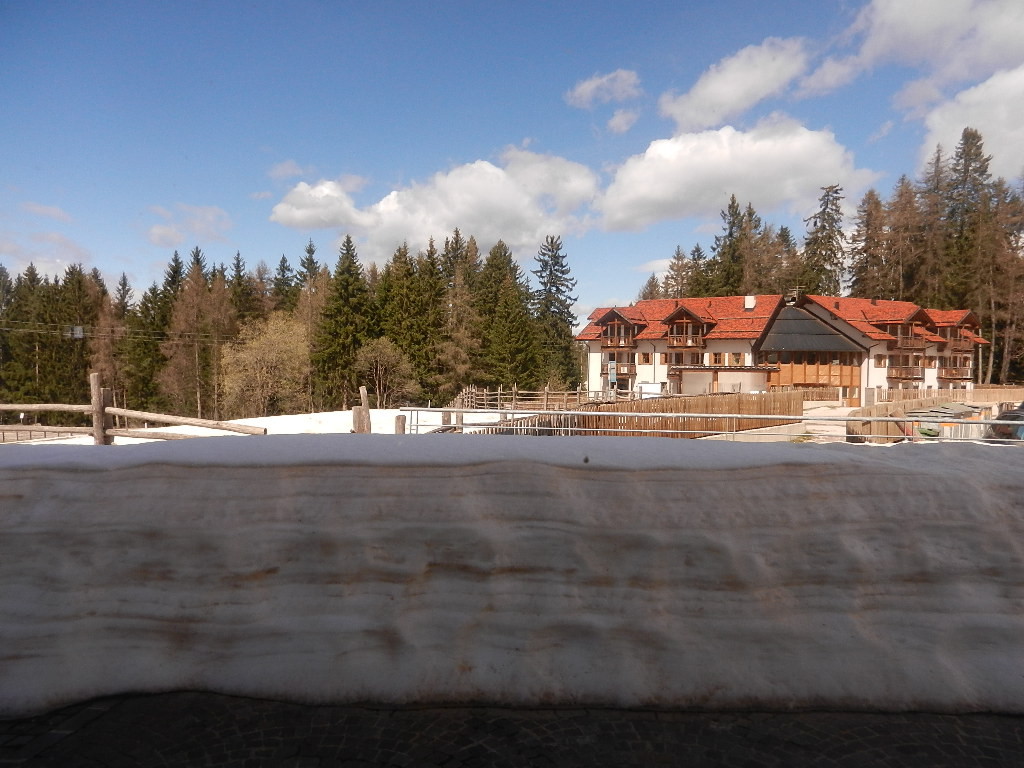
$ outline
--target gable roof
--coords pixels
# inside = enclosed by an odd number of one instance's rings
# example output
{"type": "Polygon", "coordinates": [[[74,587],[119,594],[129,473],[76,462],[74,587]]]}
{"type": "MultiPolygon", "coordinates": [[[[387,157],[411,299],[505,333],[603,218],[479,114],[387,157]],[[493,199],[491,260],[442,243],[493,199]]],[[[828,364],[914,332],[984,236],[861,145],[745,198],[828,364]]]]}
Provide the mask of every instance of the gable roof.
{"type": "Polygon", "coordinates": [[[678,319],[681,314],[687,314],[698,321],[712,326],[704,337],[708,339],[756,339],[760,337],[779,306],[782,298],[781,294],[753,296],[753,307],[746,309],[747,297],[743,296],[648,300],[639,301],[627,307],[597,308],[588,318],[591,322],[575,336],[579,340],[597,340],[601,334],[601,323],[614,311],[635,325],[637,340],[650,340],[663,338],[669,333],[670,318],[678,319]]]}
{"type": "Polygon", "coordinates": [[[805,310],[794,306],[784,306],[779,312],[768,333],[760,346],[761,351],[811,351],[834,352],[861,352],[865,349],[805,310]]]}
{"type": "Polygon", "coordinates": [[[846,322],[857,321],[875,324],[901,323],[910,322],[916,314],[922,311],[920,307],[912,302],[904,301],[868,299],[847,297],[834,297],[815,295],[806,295],[807,299],[814,302],[846,322]]]}

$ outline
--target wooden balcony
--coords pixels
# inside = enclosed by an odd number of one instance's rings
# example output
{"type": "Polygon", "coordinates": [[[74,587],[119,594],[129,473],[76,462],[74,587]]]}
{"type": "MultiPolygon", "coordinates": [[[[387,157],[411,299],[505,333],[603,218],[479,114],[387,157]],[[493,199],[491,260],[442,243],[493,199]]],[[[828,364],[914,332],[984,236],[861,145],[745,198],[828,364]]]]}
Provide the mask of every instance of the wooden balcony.
{"type": "Polygon", "coordinates": [[[909,350],[922,351],[926,349],[927,343],[924,339],[908,336],[901,336],[894,340],[889,342],[889,349],[909,350]]]}
{"type": "Polygon", "coordinates": [[[972,380],[972,368],[968,367],[940,367],[938,370],[938,378],[943,379],[972,380]]]}
{"type": "Polygon", "coordinates": [[[615,337],[601,337],[601,349],[625,349],[636,348],[637,344],[635,337],[631,336],[619,336],[615,337]]]}
{"type": "Polygon", "coordinates": [[[686,348],[705,348],[705,342],[703,336],[698,335],[668,335],[668,347],[671,349],[686,348]]]}
{"type": "MultiPolygon", "coordinates": [[[[635,375],[636,371],[636,366],[631,363],[616,363],[616,377],[621,378],[635,375]]],[[[607,362],[606,365],[605,371],[607,374],[607,362]]]]}
{"type": "Polygon", "coordinates": [[[887,373],[888,379],[909,380],[919,380],[924,378],[924,367],[920,366],[890,366],[887,373]]]}
{"type": "Polygon", "coordinates": [[[952,352],[967,352],[969,353],[974,351],[974,342],[964,339],[952,339],[947,344],[947,349],[952,352]]]}

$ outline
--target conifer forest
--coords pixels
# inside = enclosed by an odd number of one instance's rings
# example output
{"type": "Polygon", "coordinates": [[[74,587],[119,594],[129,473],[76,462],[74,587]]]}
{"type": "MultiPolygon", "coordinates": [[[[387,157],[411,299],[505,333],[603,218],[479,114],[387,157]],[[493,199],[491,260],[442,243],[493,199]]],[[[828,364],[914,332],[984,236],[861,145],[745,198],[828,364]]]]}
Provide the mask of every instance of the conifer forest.
{"type": "Polygon", "coordinates": [[[198,245],[184,258],[174,252],[159,284],[155,283],[138,295],[123,274],[112,288],[97,271],[72,265],[59,277],[40,275],[32,265],[13,278],[0,265],[0,401],[11,403],[86,403],[89,399],[88,372],[98,371],[121,408],[220,419],[346,409],[364,384],[380,408],[412,403],[447,404],[466,384],[516,384],[522,389],[576,387],[580,373],[573,340],[575,284],[559,237],[547,236],[536,256],[533,286],[502,241],[482,255],[474,239],[455,230],[442,244],[414,254],[400,246],[382,268],[363,268],[352,238],[346,236],[333,263],[321,262],[316,245],[310,240],[296,266],[284,255],[273,269],[262,262],[250,269],[239,252],[230,265],[210,263],[198,245]]]}
{"type": "MultiPolygon", "coordinates": [[[[573,388],[581,381],[580,356],[574,342],[575,283],[559,236],[545,238],[527,275],[501,240],[483,254],[474,238],[455,229],[438,249],[433,240],[423,252],[399,246],[383,266],[363,267],[352,237],[345,237],[337,253],[325,259],[311,239],[295,265],[283,254],[275,266],[247,264],[239,252],[230,264],[212,264],[198,245],[184,257],[174,251],[160,281],[140,290],[123,275],[111,286],[99,272],[73,264],[61,275],[41,275],[32,265],[13,276],[0,264],[0,401],[12,403],[85,403],[89,400],[88,372],[99,371],[119,407],[217,419],[348,408],[364,384],[381,408],[409,403],[445,405],[466,385],[573,388]]],[[[637,299],[789,292],[907,300],[927,308],[973,310],[989,342],[978,361],[979,383],[1007,383],[1024,377],[1024,206],[1021,185],[991,176],[981,134],[967,127],[951,155],[937,147],[920,178],[901,177],[886,198],[871,188],[858,203],[853,220],[843,225],[841,186],[824,186],[817,211],[807,218],[800,244],[787,226],[775,227],[733,196],[721,213],[722,229],[708,249],[676,247],[664,275],[650,275],[637,299]]]]}

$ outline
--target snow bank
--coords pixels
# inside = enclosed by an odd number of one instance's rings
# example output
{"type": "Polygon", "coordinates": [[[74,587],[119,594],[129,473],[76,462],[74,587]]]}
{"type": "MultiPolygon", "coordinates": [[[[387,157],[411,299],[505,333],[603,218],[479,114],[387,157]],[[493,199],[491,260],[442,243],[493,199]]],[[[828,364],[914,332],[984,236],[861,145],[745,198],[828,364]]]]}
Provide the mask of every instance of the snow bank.
{"type": "Polygon", "coordinates": [[[972,445],[836,446],[711,444],[659,439],[541,438],[466,436],[299,435],[195,440],[121,447],[0,446],[0,714],[21,714],[115,692],[194,689],[313,702],[434,702],[790,709],[804,707],[1024,712],[1024,452],[1015,447],[972,445]]]}

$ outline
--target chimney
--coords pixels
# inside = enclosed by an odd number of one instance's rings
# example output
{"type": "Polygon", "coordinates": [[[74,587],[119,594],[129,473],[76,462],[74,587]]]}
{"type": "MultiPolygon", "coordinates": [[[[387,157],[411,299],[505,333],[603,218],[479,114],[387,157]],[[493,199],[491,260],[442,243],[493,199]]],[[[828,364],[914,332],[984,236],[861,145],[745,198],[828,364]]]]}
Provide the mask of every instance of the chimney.
{"type": "Polygon", "coordinates": [[[757,297],[754,295],[746,295],[744,298],[744,310],[749,311],[754,309],[756,305],[757,297]]]}

